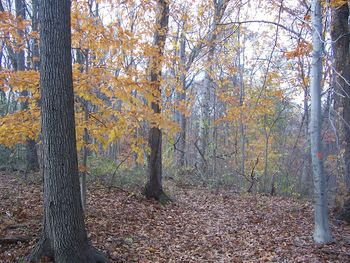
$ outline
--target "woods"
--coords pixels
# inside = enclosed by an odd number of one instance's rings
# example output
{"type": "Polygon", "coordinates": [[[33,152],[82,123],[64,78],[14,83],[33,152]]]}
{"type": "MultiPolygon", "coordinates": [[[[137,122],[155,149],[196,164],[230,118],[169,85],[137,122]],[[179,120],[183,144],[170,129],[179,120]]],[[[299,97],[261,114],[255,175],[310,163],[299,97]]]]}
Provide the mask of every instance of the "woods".
{"type": "Polygon", "coordinates": [[[223,0],[200,1],[170,0],[121,1],[117,0],[46,0],[2,0],[0,5],[0,197],[2,201],[0,219],[0,262],[51,260],[57,262],[195,262],[203,261],[224,262],[308,262],[345,262],[349,260],[350,216],[350,105],[349,2],[341,0],[324,1],[316,0],[309,1],[265,0],[257,1],[223,0]],[[246,252],[247,244],[259,244],[246,252]],[[304,254],[297,253],[299,247],[304,247],[304,254]]]}

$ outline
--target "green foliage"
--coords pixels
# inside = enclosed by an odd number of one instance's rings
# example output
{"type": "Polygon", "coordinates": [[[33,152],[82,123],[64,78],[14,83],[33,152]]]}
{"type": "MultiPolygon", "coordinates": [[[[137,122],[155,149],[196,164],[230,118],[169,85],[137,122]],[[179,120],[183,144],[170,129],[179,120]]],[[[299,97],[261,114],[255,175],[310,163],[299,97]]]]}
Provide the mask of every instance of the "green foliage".
{"type": "Polygon", "coordinates": [[[117,166],[117,164],[112,160],[108,158],[102,157],[89,157],[88,160],[88,168],[91,175],[94,176],[99,177],[104,176],[109,174],[113,174],[117,166]]]}
{"type": "Polygon", "coordinates": [[[143,187],[146,181],[146,168],[143,166],[136,166],[131,168],[124,164],[123,164],[118,167],[119,163],[108,158],[102,157],[88,157],[88,170],[90,175],[90,180],[97,180],[109,187],[117,187],[131,189],[139,188],[143,187]]]}
{"type": "Polygon", "coordinates": [[[0,145],[0,168],[4,168],[12,170],[14,169],[19,170],[25,170],[25,150],[25,146],[21,145],[17,145],[17,146],[11,149],[6,147],[2,145],[0,145]]]}

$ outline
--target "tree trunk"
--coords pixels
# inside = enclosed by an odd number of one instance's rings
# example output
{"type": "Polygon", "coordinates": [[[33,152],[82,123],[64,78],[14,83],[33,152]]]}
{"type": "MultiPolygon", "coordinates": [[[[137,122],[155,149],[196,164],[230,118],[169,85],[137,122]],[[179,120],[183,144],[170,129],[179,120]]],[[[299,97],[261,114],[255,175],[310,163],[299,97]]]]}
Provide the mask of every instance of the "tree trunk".
{"type": "Polygon", "coordinates": [[[201,96],[201,116],[199,134],[198,157],[199,169],[202,175],[206,175],[208,167],[206,154],[207,150],[208,142],[209,138],[210,106],[211,91],[213,80],[211,76],[213,69],[213,64],[217,35],[217,26],[220,22],[223,15],[226,9],[229,0],[218,0],[214,2],[214,16],[209,30],[210,30],[207,41],[208,45],[208,51],[207,60],[203,86],[203,90],[201,96]]]}
{"type": "MultiPolygon", "coordinates": [[[[39,28],[39,19],[38,15],[39,11],[39,4],[38,0],[32,0],[32,31],[37,32],[38,32],[39,28]]],[[[37,39],[35,39],[33,40],[32,51],[32,68],[35,70],[39,70],[39,65],[40,67],[39,60],[39,43],[37,39]]]]}
{"type": "MultiPolygon", "coordinates": [[[[83,139],[82,156],[82,162],[83,170],[80,174],[80,183],[81,197],[82,205],[84,212],[86,209],[86,201],[87,197],[86,190],[87,164],[88,152],[88,148],[87,146],[89,142],[89,135],[88,130],[85,126],[84,129],[83,139]]],[[[77,62],[80,66],[79,67],[80,72],[84,72],[84,67],[87,74],[89,70],[89,65],[88,52],[84,55],[82,51],[81,50],[77,50],[76,57],[77,55],[77,62]],[[85,63],[85,68],[84,66],[85,63]]],[[[80,100],[82,101],[84,112],[84,120],[86,126],[89,119],[89,115],[88,102],[85,100],[81,98],[80,100]]]]}
{"type": "MultiPolygon", "coordinates": [[[[184,28],[181,34],[180,45],[180,68],[181,72],[180,79],[180,83],[182,87],[182,91],[179,95],[180,102],[186,103],[186,74],[185,70],[186,54],[186,42],[184,28]]],[[[181,167],[185,166],[186,154],[186,117],[184,113],[180,112],[180,128],[181,130],[179,134],[179,144],[178,165],[181,167]]]]}
{"type": "Polygon", "coordinates": [[[265,113],[264,118],[264,130],[265,140],[264,159],[264,176],[263,189],[261,189],[265,192],[268,192],[269,186],[270,185],[268,175],[268,161],[269,155],[268,157],[269,151],[269,139],[270,135],[268,131],[267,130],[267,116],[265,113]]]}
{"type": "MultiPolygon", "coordinates": [[[[22,19],[22,20],[26,19],[25,4],[24,0],[15,0],[15,4],[16,14],[17,19],[22,19]]],[[[25,52],[23,48],[16,52],[16,56],[17,66],[16,70],[20,71],[24,71],[25,69],[25,52]]],[[[25,38],[24,37],[24,31],[22,30],[18,30],[18,33],[21,39],[25,38]]]]}
{"type": "Polygon", "coordinates": [[[239,52],[238,57],[239,77],[240,93],[240,97],[239,101],[240,105],[240,121],[239,119],[241,146],[241,174],[245,175],[245,127],[243,117],[244,119],[243,110],[243,106],[245,94],[244,83],[244,41],[243,44],[243,48],[241,48],[241,28],[239,25],[238,32],[239,52]],[[241,61],[241,60],[241,55],[243,59],[243,61],[241,61]]]}
{"type": "Polygon", "coordinates": [[[311,183],[309,168],[310,166],[310,151],[309,147],[310,143],[309,132],[309,115],[308,94],[308,90],[306,86],[304,86],[304,114],[303,119],[305,143],[305,147],[303,155],[304,156],[301,173],[300,182],[300,194],[303,196],[309,196],[310,191],[309,191],[311,183]]]}
{"type": "Polygon", "coordinates": [[[321,91],[322,69],[323,42],[322,35],[322,18],[321,5],[319,0],[312,0],[312,14],[313,36],[313,50],[312,57],[311,80],[311,84],[310,88],[311,94],[311,112],[310,129],[311,149],[313,170],[314,182],[314,198],[315,220],[314,241],[317,243],[329,243],[332,239],[329,227],[328,211],[328,207],[326,193],[326,187],[323,163],[323,155],[321,137],[321,130],[322,126],[321,119],[321,91]]]}
{"type": "MultiPolygon", "coordinates": [[[[37,171],[39,168],[38,158],[36,148],[36,143],[33,139],[28,139],[26,143],[26,154],[27,170],[30,171],[37,171]]],[[[23,71],[26,70],[25,63],[25,53],[24,49],[20,49],[16,54],[16,66],[15,70],[19,71],[23,71]]],[[[15,2],[16,14],[17,19],[26,19],[26,8],[24,0],[16,0],[15,2]]],[[[21,104],[21,109],[24,110],[28,108],[28,102],[26,101],[22,103],[21,104]]],[[[24,31],[22,30],[18,30],[18,33],[22,40],[24,37],[24,31]]],[[[28,96],[28,91],[24,91],[19,95],[26,97],[28,96]]]]}
{"type": "Polygon", "coordinates": [[[331,31],[331,35],[333,42],[333,46],[334,66],[335,70],[334,75],[334,82],[336,93],[341,95],[335,96],[335,107],[339,114],[343,119],[339,121],[340,125],[340,136],[342,157],[344,162],[343,169],[344,182],[347,190],[347,199],[338,216],[350,222],[350,125],[350,84],[349,86],[350,78],[350,61],[349,46],[350,42],[348,18],[349,20],[349,9],[348,2],[338,7],[334,7],[332,10],[332,18],[333,18],[331,31]]]}
{"type": "MultiPolygon", "coordinates": [[[[157,0],[160,15],[158,20],[157,18],[157,24],[156,31],[154,36],[153,43],[157,50],[157,54],[151,58],[149,66],[150,68],[150,77],[153,93],[158,95],[151,104],[151,108],[155,114],[161,114],[161,89],[160,85],[161,77],[161,65],[168,28],[169,12],[169,5],[167,0],[157,0]]],[[[158,125],[152,127],[149,132],[149,146],[151,151],[148,160],[148,181],[145,187],[145,195],[149,198],[153,198],[157,200],[167,199],[163,191],[162,184],[162,132],[158,125]]]]}
{"type": "Polygon", "coordinates": [[[42,98],[42,105],[41,109],[42,121],[44,176],[44,222],[42,238],[27,260],[39,261],[41,257],[46,256],[53,258],[55,262],[85,262],[106,262],[105,257],[90,245],[84,225],[84,219],[80,195],[78,171],[74,109],[74,101],[71,56],[71,37],[70,10],[71,0],[49,0],[41,2],[40,11],[40,20],[41,24],[40,31],[41,38],[40,45],[40,52],[41,70],[40,83],[42,98]]]}

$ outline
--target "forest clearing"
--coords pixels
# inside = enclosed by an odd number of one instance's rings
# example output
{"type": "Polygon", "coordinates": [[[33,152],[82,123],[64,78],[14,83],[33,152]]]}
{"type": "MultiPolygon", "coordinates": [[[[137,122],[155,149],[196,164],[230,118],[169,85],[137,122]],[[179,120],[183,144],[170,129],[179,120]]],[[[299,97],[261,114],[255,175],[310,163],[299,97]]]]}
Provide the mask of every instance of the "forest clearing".
{"type": "MultiPolygon", "coordinates": [[[[86,217],[87,228],[94,246],[109,253],[110,262],[316,262],[350,262],[350,227],[340,221],[331,220],[331,227],[335,243],[327,245],[314,245],[311,234],[313,227],[312,203],[290,198],[246,195],[241,195],[227,191],[210,191],[206,189],[179,188],[171,181],[166,181],[165,185],[174,199],[173,203],[162,205],[157,202],[148,200],[137,191],[124,191],[114,188],[109,192],[107,187],[91,185],[89,192],[88,211],[86,217]]],[[[0,262],[19,262],[32,249],[41,227],[42,211],[42,198],[37,184],[27,184],[17,176],[1,173],[0,194],[1,201],[0,210],[5,211],[0,218],[1,225],[0,236],[29,237],[31,241],[18,244],[5,245],[0,243],[0,262]]]]}

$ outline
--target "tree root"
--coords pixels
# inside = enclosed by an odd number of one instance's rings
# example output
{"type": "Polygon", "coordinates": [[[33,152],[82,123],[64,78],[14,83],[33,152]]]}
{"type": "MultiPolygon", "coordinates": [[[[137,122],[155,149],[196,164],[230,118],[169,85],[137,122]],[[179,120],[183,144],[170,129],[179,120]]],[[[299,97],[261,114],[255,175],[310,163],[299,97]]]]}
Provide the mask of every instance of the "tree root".
{"type": "Polygon", "coordinates": [[[163,205],[165,205],[172,202],[172,199],[163,191],[162,191],[159,197],[158,201],[163,205]]]}
{"type": "Polygon", "coordinates": [[[91,246],[86,254],[87,254],[86,258],[86,262],[91,263],[108,263],[109,261],[107,255],[104,253],[91,246]]]}
{"type": "Polygon", "coordinates": [[[160,202],[163,205],[165,205],[173,201],[172,200],[163,190],[155,191],[157,192],[151,191],[149,190],[147,186],[146,186],[142,194],[146,196],[146,198],[151,199],[155,199],[155,200],[160,202]]]}
{"type": "Polygon", "coordinates": [[[43,258],[45,257],[50,259],[53,260],[53,252],[50,246],[50,244],[49,239],[45,238],[41,238],[32,251],[24,260],[26,262],[38,262],[43,258]]]}
{"type": "Polygon", "coordinates": [[[19,242],[29,242],[32,238],[28,236],[11,236],[7,237],[0,237],[0,244],[13,244],[19,242]]]}
{"type": "Polygon", "coordinates": [[[87,249],[83,250],[84,251],[79,251],[77,255],[67,255],[63,253],[59,257],[59,259],[55,259],[53,250],[51,249],[49,240],[46,238],[42,238],[37,244],[33,251],[24,260],[24,262],[39,262],[43,258],[47,258],[53,261],[69,263],[108,263],[109,261],[107,255],[93,247],[92,245],[88,244],[87,249]]]}

